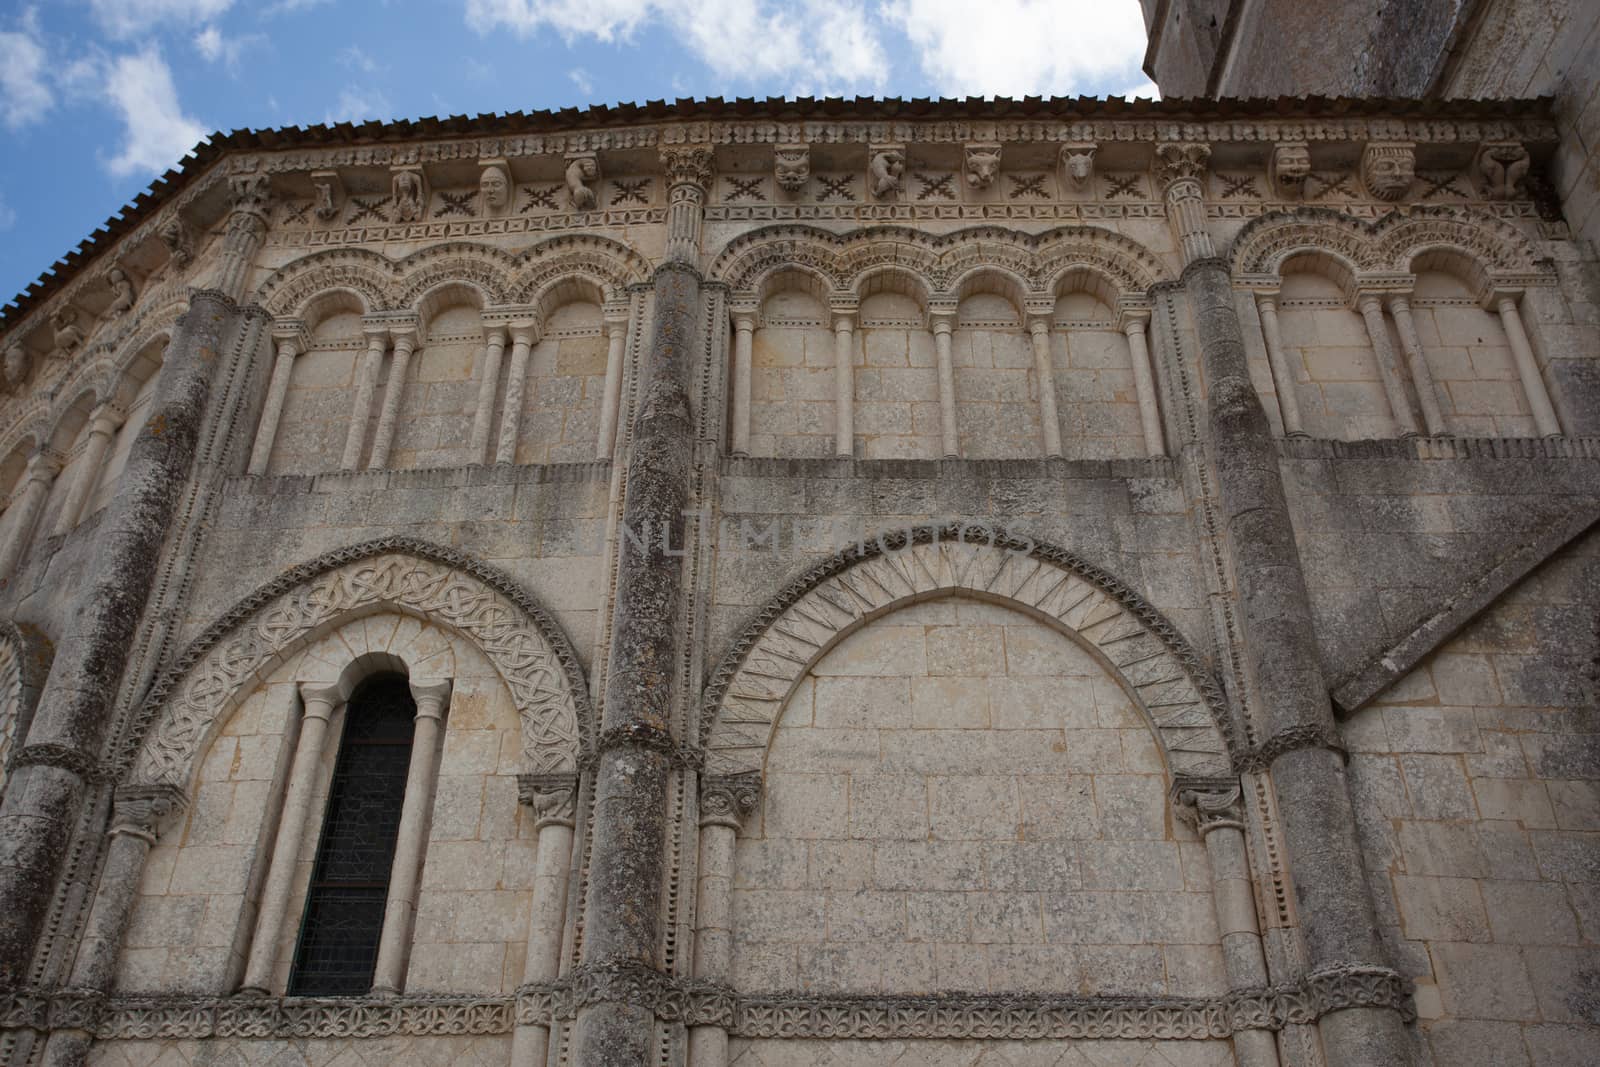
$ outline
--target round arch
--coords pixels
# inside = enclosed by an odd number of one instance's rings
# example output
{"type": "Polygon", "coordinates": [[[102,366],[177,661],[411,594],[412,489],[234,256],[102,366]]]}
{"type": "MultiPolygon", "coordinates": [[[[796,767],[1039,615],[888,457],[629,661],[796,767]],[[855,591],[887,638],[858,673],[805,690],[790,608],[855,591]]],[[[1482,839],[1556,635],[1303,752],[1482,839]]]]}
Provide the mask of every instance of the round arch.
{"type": "Polygon", "coordinates": [[[821,562],[785,587],[741,632],[713,675],[703,698],[701,730],[708,773],[720,775],[764,773],[764,757],[779,714],[806,673],[844,637],[904,605],[950,595],[967,595],[1004,604],[1048,623],[1079,643],[1122,683],[1155,732],[1173,777],[1216,778],[1233,773],[1229,724],[1219,688],[1177,630],[1129,587],[1065,550],[992,528],[951,525],[918,530],[909,542],[904,532],[852,547],[821,562]]]}
{"type": "Polygon", "coordinates": [[[542,304],[551,291],[573,278],[582,279],[598,287],[606,300],[620,299],[627,286],[648,282],[651,272],[648,262],[631,248],[611,239],[588,235],[572,235],[543,241],[523,251],[509,285],[512,299],[521,303],[542,304]]]}
{"type": "Polygon", "coordinates": [[[344,290],[356,295],[368,313],[394,308],[390,295],[398,275],[393,263],[377,253],[358,249],[338,249],[316,252],[287,264],[275,272],[258,287],[255,300],[275,318],[299,317],[311,300],[330,290],[344,290]]]}
{"type": "Polygon", "coordinates": [[[1383,258],[1376,246],[1371,228],[1359,220],[1332,209],[1303,207],[1292,211],[1270,211],[1244,227],[1235,239],[1229,257],[1234,275],[1279,276],[1285,260],[1302,253],[1314,253],[1337,260],[1353,275],[1384,268],[1383,258]]]}
{"type": "Polygon", "coordinates": [[[1421,253],[1447,248],[1457,251],[1492,273],[1550,273],[1539,264],[1533,247],[1525,235],[1513,225],[1497,217],[1463,208],[1442,206],[1417,208],[1408,214],[1392,213],[1379,220],[1373,228],[1374,248],[1383,269],[1409,271],[1412,260],[1421,253]]]}
{"type": "Polygon", "coordinates": [[[397,536],[337,550],[292,569],[252,593],[196,638],[150,689],[118,761],[122,777],[132,785],[188,785],[201,754],[230,711],[278,662],[352,619],[380,611],[405,613],[453,631],[478,645],[508,687],[521,720],[523,761],[529,772],[573,771],[591,736],[593,717],[581,668],[566,635],[536,601],[507,576],[460,553],[419,540],[397,536]]]}
{"type": "Polygon", "coordinates": [[[393,306],[401,310],[414,310],[422,297],[429,291],[447,283],[456,283],[478,290],[485,306],[506,303],[510,300],[509,282],[518,265],[515,257],[491,247],[465,242],[449,242],[416,251],[394,265],[399,278],[395,286],[393,306]]]}

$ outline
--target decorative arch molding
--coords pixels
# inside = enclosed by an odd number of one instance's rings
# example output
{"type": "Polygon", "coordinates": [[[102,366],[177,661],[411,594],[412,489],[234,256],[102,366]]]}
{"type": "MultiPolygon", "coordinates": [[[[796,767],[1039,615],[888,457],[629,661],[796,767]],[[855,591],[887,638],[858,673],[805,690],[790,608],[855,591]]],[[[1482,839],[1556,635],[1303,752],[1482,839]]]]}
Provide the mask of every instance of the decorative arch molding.
{"type": "Polygon", "coordinates": [[[378,254],[364,249],[337,249],[316,252],[285,265],[263,282],[257,291],[256,301],[275,318],[299,316],[315,297],[330,291],[344,290],[355,294],[363,303],[368,313],[390,309],[389,295],[399,276],[393,262],[378,254]]]}
{"type": "Polygon", "coordinates": [[[0,786],[8,776],[14,757],[23,745],[53,660],[54,646],[44,633],[30,624],[0,623],[0,786]]]}
{"type": "Polygon", "coordinates": [[[1269,280],[1279,278],[1284,262],[1298,253],[1311,252],[1338,257],[1355,273],[1409,273],[1411,261],[1418,252],[1442,246],[1460,250],[1493,275],[1553,280],[1552,270],[1539,257],[1528,238],[1507,221],[1475,210],[1451,206],[1413,207],[1405,213],[1391,212],[1372,224],[1329,208],[1301,207],[1291,211],[1270,211],[1245,226],[1235,239],[1229,256],[1236,281],[1269,280]]]}
{"type": "Polygon", "coordinates": [[[1063,549],[990,527],[947,524],[862,542],[816,564],[789,584],[744,628],[716,669],[703,697],[701,731],[708,774],[762,773],[771,733],[787,700],[807,672],[845,636],[909,603],[962,593],[1016,607],[1057,627],[1078,641],[1122,681],[1152,725],[1175,778],[1227,777],[1234,767],[1231,727],[1221,691],[1198,655],[1158,611],[1116,578],[1063,549]]]}
{"type": "Polygon", "coordinates": [[[923,277],[934,292],[950,292],[963,276],[981,269],[998,269],[1016,276],[1031,294],[1048,295],[1060,277],[1072,269],[1088,267],[1112,280],[1120,295],[1142,295],[1169,275],[1150,251],[1127,237],[1094,227],[1063,227],[1035,235],[997,227],[975,227],[940,236],[900,227],[871,227],[838,234],[801,224],[760,228],[729,243],[712,264],[710,276],[727,284],[735,294],[758,294],[767,278],[781,269],[798,267],[826,277],[836,291],[855,291],[863,279],[883,269],[900,269],[923,277]]]}
{"type": "MultiPolygon", "coordinates": [[[[28,405],[0,436],[0,461],[4,461],[25,444],[32,450],[38,448],[41,442],[47,440],[45,433],[48,426],[48,409],[42,397],[38,402],[28,405]]],[[[1,493],[6,487],[0,486],[1,493]]]]}
{"type": "Polygon", "coordinates": [[[469,285],[481,294],[484,306],[510,302],[510,282],[519,265],[517,257],[496,249],[468,242],[449,242],[417,251],[394,264],[400,280],[392,290],[391,307],[397,310],[413,310],[428,291],[453,283],[469,285]]]}
{"type": "Polygon", "coordinates": [[[568,638],[546,611],[510,577],[461,553],[412,538],[391,537],[339,549],[291,569],[245,598],[197,637],[151,687],[127,735],[118,760],[118,778],[137,785],[173,784],[186,787],[199,755],[216,728],[253,684],[285,658],[352,618],[384,609],[408,614],[455,631],[477,644],[507,685],[522,723],[523,758],[529,772],[571,772],[592,738],[593,716],[582,671],[568,638]]]}
{"type": "Polygon", "coordinates": [[[519,257],[521,263],[510,287],[513,301],[534,304],[541,302],[545,294],[568,277],[583,277],[599,285],[609,299],[620,299],[626,287],[649,282],[652,267],[644,257],[620,242],[599,236],[574,235],[554,238],[532,246],[519,257]]]}

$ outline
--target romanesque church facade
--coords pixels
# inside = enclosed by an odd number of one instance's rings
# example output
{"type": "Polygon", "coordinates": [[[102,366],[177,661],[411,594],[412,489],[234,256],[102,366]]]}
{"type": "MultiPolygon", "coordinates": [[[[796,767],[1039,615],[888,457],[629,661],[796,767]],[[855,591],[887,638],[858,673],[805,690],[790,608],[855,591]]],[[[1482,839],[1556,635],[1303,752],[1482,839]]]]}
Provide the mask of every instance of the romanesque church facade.
{"type": "MultiPolygon", "coordinates": [[[[4,312],[0,456],[0,1063],[27,1065],[840,1065],[1251,1067],[1594,1063],[1600,912],[1594,662],[1600,654],[1600,281],[1567,174],[1584,166],[1563,100],[1304,99],[716,101],[219,135],[4,312]]],[[[1208,4],[1151,3],[1153,66],[1179,80],[1226,66],[1161,20],[1208,4]]]]}

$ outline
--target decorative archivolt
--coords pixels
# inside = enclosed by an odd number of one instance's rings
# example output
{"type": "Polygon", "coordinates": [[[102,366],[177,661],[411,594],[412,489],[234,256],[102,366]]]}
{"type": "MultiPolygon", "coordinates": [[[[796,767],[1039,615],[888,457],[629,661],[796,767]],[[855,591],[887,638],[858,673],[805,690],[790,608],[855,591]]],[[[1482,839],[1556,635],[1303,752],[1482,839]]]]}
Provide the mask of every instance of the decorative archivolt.
{"type": "Polygon", "coordinates": [[[1091,227],[1066,227],[1035,235],[994,227],[976,227],[941,236],[901,227],[874,227],[836,234],[809,226],[789,225],[762,228],[732,241],[711,266],[710,277],[725,282],[736,295],[759,296],[766,281],[779,271],[799,269],[826,279],[833,291],[859,294],[865,280],[888,269],[916,276],[932,293],[951,293],[965,276],[980,270],[998,270],[1015,277],[1029,294],[1052,296],[1060,280],[1071,271],[1089,270],[1105,277],[1119,296],[1142,296],[1168,274],[1154,255],[1138,243],[1113,232],[1091,227]]]}
{"type": "Polygon", "coordinates": [[[566,636],[542,608],[510,578],[459,553],[410,538],[394,536],[342,549],[296,567],[257,590],[196,638],[148,693],[120,760],[133,783],[187,785],[201,752],[228,712],[282,660],[352,618],[384,610],[407,614],[457,632],[477,645],[507,685],[521,720],[523,761],[530,772],[572,771],[592,729],[592,715],[581,670],[566,636]]]}
{"type": "Polygon", "coordinates": [[[23,743],[53,658],[53,645],[40,631],[24,624],[2,623],[0,627],[0,785],[6,779],[13,756],[23,743]]]}
{"type": "Polygon", "coordinates": [[[300,316],[315,297],[335,290],[354,294],[366,312],[414,310],[427,293],[446,285],[466,285],[477,291],[484,305],[530,303],[565,278],[576,275],[592,281],[609,297],[618,296],[625,287],[649,280],[649,262],[619,242],[589,234],[548,239],[518,254],[471,242],[450,242],[425,248],[397,261],[367,250],[345,249],[316,252],[286,265],[261,284],[256,298],[273,317],[300,316]]]}
{"type": "Polygon", "coordinates": [[[701,726],[708,774],[760,773],[773,728],[788,698],[813,665],[845,636],[906,604],[948,594],[964,594],[1007,604],[1059,627],[1094,653],[1123,683],[1152,724],[1174,776],[1196,778],[1228,775],[1232,767],[1227,716],[1221,693],[1199,658],[1172,625],[1132,589],[1065,550],[991,528],[948,525],[856,545],[821,562],[785,587],[744,629],[714,673],[704,696],[701,726]]]}
{"type": "Polygon", "coordinates": [[[1550,275],[1550,269],[1540,261],[1532,244],[1514,225],[1491,215],[1458,206],[1412,207],[1406,213],[1394,212],[1370,223],[1332,209],[1311,207],[1266,213],[1243,228],[1232,245],[1231,260],[1235,278],[1242,281],[1280,277],[1284,263],[1296,254],[1311,253],[1336,258],[1354,274],[1409,274],[1413,260],[1423,252],[1445,248],[1461,253],[1491,276],[1521,277],[1550,275]]]}

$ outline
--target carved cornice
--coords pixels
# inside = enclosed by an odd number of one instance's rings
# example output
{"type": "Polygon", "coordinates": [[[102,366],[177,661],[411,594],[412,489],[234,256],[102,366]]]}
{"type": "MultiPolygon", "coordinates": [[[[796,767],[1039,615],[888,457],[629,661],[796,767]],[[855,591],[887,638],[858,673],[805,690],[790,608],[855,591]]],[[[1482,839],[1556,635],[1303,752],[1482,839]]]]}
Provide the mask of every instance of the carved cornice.
{"type": "Polygon", "coordinates": [[[240,1038],[261,1039],[352,1039],[400,1036],[505,1034],[516,1026],[572,1020],[583,1005],[615,1001],[647,1007],[660,1020],[692,1026],[716,1026],[742,1038],[890,1040],[928,1039],[991,1040],[1219,1040],[1245,1030],[1277,1031],[1288,1025],[1310,1025],[1329,1013],[1357,1007],[1390,1008],[1409,1020],[1416,1017],[1406,982],[1396,972],[1382,968],[1348,968],[1310,975],[1297,985],[1238,991],[1215,997],[1137,996],[1080,996],[1043,993],[838,995],[803,993],[744,994],[704,981],[676,979],[642,966],[620,964],[578,970],[559,982],[520,987],[516,996],[422,996],[335,998],[206,997],[189,995],[103,996],[82,991],[12,991],[0,995],[0,1029],[73,1029],[91,1032],[99,1040],[240,1038]]]}

